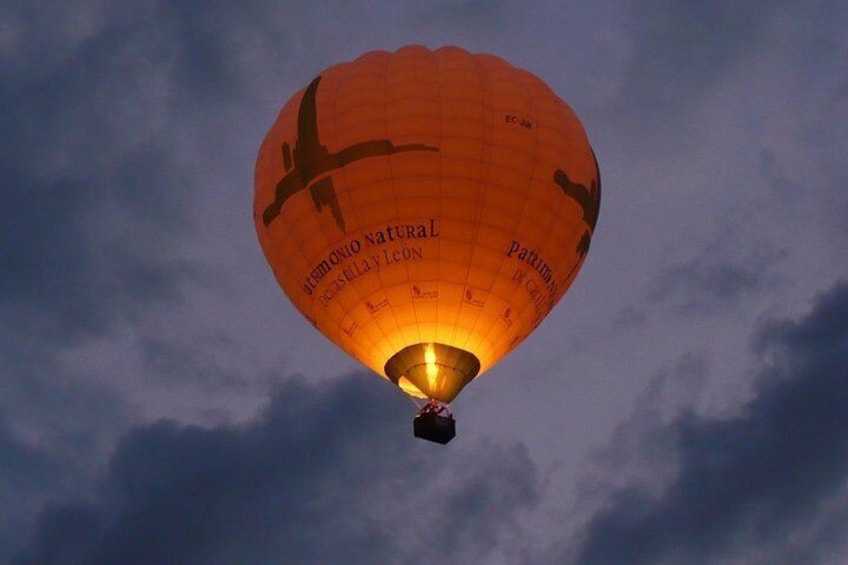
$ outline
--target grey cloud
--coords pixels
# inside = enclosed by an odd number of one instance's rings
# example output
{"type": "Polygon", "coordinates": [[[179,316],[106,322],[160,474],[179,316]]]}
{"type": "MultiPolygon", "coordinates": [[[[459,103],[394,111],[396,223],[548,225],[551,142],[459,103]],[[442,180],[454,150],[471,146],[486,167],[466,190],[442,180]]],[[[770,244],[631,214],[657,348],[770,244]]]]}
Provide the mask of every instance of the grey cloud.
{"type": "Polygon", "coordinates": [[[627,306],[613,315],[610,320],[610,326],[614,331],[619,332],[634,331],[645,327],[648,319],[648,314],[644,309],[633,306],[627,306]]]}
{"type": "Polygon", "coordinates": [[[750,2],[743,4],[731,2],[711,2],[683,3],[665,0],[635,3],[631,12],[633,37],[635,53],[622,92],[626,99],[628,113],[632,113],[632,105],[639,107],[641,116],[655,121],[658,113],[672,111],[695,98],[704,87],[711,84],[738,60],[746,54],[746,50],[757,43],[765,22],[776,4],[768,2],[750,2]]]}
{"type": "MultiPolygon", "coordinates": [[[[540,489],[534,466],[523,448],[490,445],[462,446],[462,435],[446,448],[412,439],[409,407],[392,388],[365,375],[354,375],[335,383],[312,388],[294,379],[282,385],[262,418],[247,425],[205,428],[162,422],[133,430],[119,443],[97,497],[46,506],[31,544],[19,554],[14,563],[284,563],[381,562],[412,563],[426,557],[449,563],[485,561],[506,533],[518,531],[517,518],[538,503],[540,489]]],[[[499,548],[506,554],[516,549],[499,548]]]]}
{"type": "Polygon", "coordinates": [[[420,21],[440,22],[445,25],[453,26],[471,26],[485,28],[495,25],[509,23],[504,18],[506,11],[506,3],[502,1],[470,0],[436,0],[422,7],[416,7],[417,11],[412,19],[420,21]]]}
{"type": "MultiPolygon", "coordinates": [[[[292,60],[291,43],[304,35],[315,35],[316,46],[327,47],[316,22],[327,22],[327,15],[314,8],[304,11],[284,6],[270,9],[262,2],[234,5],[188,2],[150,7],[149,3],[110,5],[76,2],[60,7],[34,3],[4,9],[0,93],[0,105],[10,110],[0,114],[0,170],[9,194],[0,213],[0,257],[0,309],[22,326],[39,319],[37,333],[49,327],[58,341],[104,332],[112,322],[132,318],[139,310],[178,299],[182,284],[198,274],[198,268],[181,248],[195,227],[197,199],[212,207],[216,176],[230,174],[221,163],[236,147],[233,123],[254,111],[240,106],[255,96],[280,103],[275,94],[255,94],[272,78],[277,89],[280,78],[315,55],[301,48],[303,56],[292,60]]],[[[243,166],[244,195],[248,195],[254,147],[234,159],[235,166],[243,166]]],[[[316,61],[309,76],[322,66],[316,61]]]]}
{"type": "MultiPolygon", "coordinates": [[[[19,182],[10,196],[9,206],[0,213],[3,235],[1,246],[4,266],[0,279],[0,307],[19,333],[32,331],[64,343],[72,342],[82,336],[99,333],[107,329],[112,321],[127,318],[157,301],[176,299],[180,282],[192,276],[196,269],[186,260],[168,257],[163,251],[172,241],[163,222],[150,218],[140,219],[133,214],[143,215],[139,204],[128,204],[126,208],[105,206],[113,182],[120,186],[123,178],[106,176],[107,182],[94,187],[83,181],[60,180],[53,182],[42,182],[31,178],[19,182]]],[[[123,189],[143,191],[160,182],[156,174],[146,174],[136,168],[137,175],[123,189]]],[[[125,160],[122,164],[129,172],[139,165],[125,160]]]]}
{"type": "Polygon", "coordinates": [[[718,306],[735,306],[744,298],[758,293],[778,282],[777,267],[787,256],[788,252],[759,237],[748,234],[740,221],[726,219],[719,227],[719,231],[689,257],[675,262],[669,260],[652,282],[648,295],[650,300],[668,304],[685,312],[707,312],[718,306]]]}
{"type": "Polygon", "coordinates": [[[86,251],[82,243],[84,230],[81,220],[85,201],[79,187],[69,182],[54,184],[52,191],[46,190],[5,164],[0,164],[1,175],[16,189],[9,191],[0,214],[0,252],[3,268],[0,272],[0,304],[7,308],[22,300],[52,305],[52,315],[59,317],[72,317],[71,310],[84,306],[59,296],[81,296],[80,288],[85,285],[86,251]]]}
{"type": "Polygon", "coordinates": [[[820,297],[809,315],[800,320],[768,324],[759,334],[755,350],[762,356],[757,391],[738,416],[724,420],[685,413],[668,425],[655,426],[641,441],[650,442],[652,437],[673,446],[667,457],[676,461],[676,473],[667,488],[655,496],[633,485],[619,488],[588,524],[575,563],[718,563],[736,559],[754,563],[835,562],[844,542],[848,504],[845,487],[848,476],[848,429],[844,424],[848,406],[848,284],[842,282],[820,297]]]}
{"type": "Polygon", "coordinates": [[[53,47],[73,43],[74,49],[39,66],[39,72],[20,77],[14,69],[4,68],[0,104],[13,110],[3,113],[0,171],[11,189],[0,216],[0,253],[4,257],[0,286],[2,308],[25,329],[32,319],[40,320],[33,332],[52,327],[62,340],[102,331],[112,319],[132,317],[134,309],[177,297],[179,284],[193,275],[195,267],[170,249],[192,225],[188,218],[193,197],[201,187],[192,183],[186,165],[180,162],[180,131],[170,129],[177,121],[190,128],[190,120],[179,109],[201,105],[211,109],[228,90],[223,84],[239,84],[221,69],[222,57],[195,58],[190,35],[163,16],[120,17],[111,13],[92,17],[85,30],[76,30],[66,21],[54,27],[47,26],[35,6],[17,19],[26,37],[40,37],[41,54],[27,52],[22,41],[20,53],[40,61],[53,47]],[[189,80],[180,74],[190,67],[199,78],[189,80]]]}
{"type": "Polygon", "coordinates": [[[202,390],[209,392],[224,389],[232,390],[242,393],[249,391],[252,387],[266,387],[269,380],[277,380],[273,377],[260,379],[255,377],[247,378],[234,369],[220,366],[214,357],[221,356],[236,356],[233,340],[227,336],[219,335],[206,335],[193,338],[189,344],[179,344],[154,336],[142,338],[139,343],[140,353],[148,379],[171,386],[175,384],[190,382],[202,390]]]}
{"type": "Polygon", "coordinates": [[[101,442],[101,438],[114,432],[112,427],[124,417],[127,407],[117,394],[101,383],[85,380],[87,369],[74,367],[64,362],[63,351],[58,351],[12,326],[0,329],[0,419],[4,420],[29,441],[22,441],[61,454],[70,466],[87,459],[101,442]]]}

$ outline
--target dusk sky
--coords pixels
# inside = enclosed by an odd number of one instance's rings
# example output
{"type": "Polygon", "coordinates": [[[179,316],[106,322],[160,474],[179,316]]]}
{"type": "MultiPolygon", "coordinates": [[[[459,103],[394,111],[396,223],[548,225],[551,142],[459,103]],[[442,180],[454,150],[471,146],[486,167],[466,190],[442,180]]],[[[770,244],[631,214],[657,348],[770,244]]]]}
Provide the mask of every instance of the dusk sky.
{"type": "Polygon", "coordinates": [[[515,564],[848,564],[848,3],[839,1],[697,2],[673,1],[587,2],[467,0],[266,2],[0,1],[0,562],[14,564],[456,563],[515,564]],[[413,405],[400,391],[334,347],[283,296],[262,254],[252,222],[253,169],[260,143],[284,103],[323,70],[372,50],[395,50],[407,44],[458,45],[473,53],[492,53],[537,75],[570,104],[584,124],[599,161],[605,191],[590,255],[568,294],[528,340],[468,387],[450,407],[457,416],[457,438],[445,447],[412,438],[413,405]]]}

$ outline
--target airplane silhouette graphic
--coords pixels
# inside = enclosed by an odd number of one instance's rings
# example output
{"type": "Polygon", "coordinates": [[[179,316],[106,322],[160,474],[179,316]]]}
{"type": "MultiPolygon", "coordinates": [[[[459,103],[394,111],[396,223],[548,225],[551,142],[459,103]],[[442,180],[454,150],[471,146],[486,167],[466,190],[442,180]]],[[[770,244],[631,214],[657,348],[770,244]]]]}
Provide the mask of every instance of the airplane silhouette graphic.
{"type": "Polygon", "coordinates": [[[375,139],[354,144],[335,153],[331,153],[319,140],[316,97],[318,86],[322,78],[319,74],[308,86],[300,103],[297,124],[297,139],[293,153],[290,149],[288,143],[283,143],[282,150],[286,173],[276,186],[275,199],[264,211],[263,220],[266,227],[280,215],[282,207],[289,198],[304,189],[309,188],[315,208],[319,213],[325,205],[329,208],[336,223],[341,230],[346,233],[345,220],[335,190],[331,173],[353,162],[371,157],[384,156],[407,151],[439,151],[439,148],[422,144],[394,145],[389,139],[375,139]]]}

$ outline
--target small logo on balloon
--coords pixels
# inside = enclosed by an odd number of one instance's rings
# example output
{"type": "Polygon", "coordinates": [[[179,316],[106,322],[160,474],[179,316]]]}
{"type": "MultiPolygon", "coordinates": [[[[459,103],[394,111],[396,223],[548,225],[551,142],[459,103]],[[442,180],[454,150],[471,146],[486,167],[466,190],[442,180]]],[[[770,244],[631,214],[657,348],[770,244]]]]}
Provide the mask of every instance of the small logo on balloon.
{"type": "Polygon", "coordinates": [[[411,293],[412,299],[417,301],[426,300],[434,300],[438,298],[438,289],[432,287],[422,286],[418,284],[413,284],[411,287],[411,293]]]}
{"type": "Polygon", "coordinates": [[[511,307],[507,307],[501,315],[500,319],[507,327],[511,327],[513,320],[511,319],[511,315],[512,311],[511,307]]]}
{"type": "Polygon", "coordinates": [[[353,320],[348,317],[346,317],[342,324],[342,331],[351,338],[354,335],[359,326],[357,322],[353,320]]]}
{"type": "Polygon", "coordinates": [[[382,298],[384,299],[375,302],[369,301],[365,301],[366,307],[370,314],[374,314],[378,313],[388,307],[390,301],[386,298],[382,298]]]}
{"type": "Polygon", "coordinates": [[[481,291],[474,291],[468,287],[465,291],[464,300],[467,304],[480,308],[485,305],[485,296],[481,296],[481,291]]]}

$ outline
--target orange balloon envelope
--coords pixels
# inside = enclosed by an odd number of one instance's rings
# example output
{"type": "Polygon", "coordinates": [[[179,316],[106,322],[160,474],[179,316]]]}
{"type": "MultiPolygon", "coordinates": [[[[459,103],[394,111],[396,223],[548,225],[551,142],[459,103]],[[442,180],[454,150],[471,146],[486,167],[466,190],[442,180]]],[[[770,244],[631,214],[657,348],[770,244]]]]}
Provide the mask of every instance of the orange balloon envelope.
{"type": "Polygon", "coordinates": [[[487,370],[531,333],[564,295],[585,260],[599,213],[600,177],[596,159],[581,123],[567,104],[538,78],[492,55],[472,54],[452,46],[431,51],[421,46],[407,46],[393,53],[378,51],[325,70],[286,103],[261,145],[255,169],[254,219],[260,243],[280,285],[297,309],[331,341],[412,396],[450,403],[468,382],[487,370]]]}

